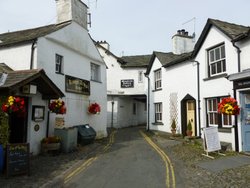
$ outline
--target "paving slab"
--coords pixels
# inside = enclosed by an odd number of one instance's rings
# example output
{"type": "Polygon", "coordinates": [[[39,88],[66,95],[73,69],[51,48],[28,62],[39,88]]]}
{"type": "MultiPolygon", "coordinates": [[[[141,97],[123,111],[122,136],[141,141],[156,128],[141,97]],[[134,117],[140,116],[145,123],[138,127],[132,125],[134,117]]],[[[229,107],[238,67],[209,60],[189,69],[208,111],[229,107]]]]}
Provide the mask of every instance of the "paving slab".
{"type": "Polygon", "coordinates": [[[248,156],[242,155],[239,155],[235,156],[228,156],[222,157],[218,159],[214,159],[210,161],[203,162],[197,163],[197,167],[198,166],[205,169],[215,173],[217,173],[224,170],[234,168],[240,167],[244,165],[249,165],[250,163],[250,157],[248,156]]]}

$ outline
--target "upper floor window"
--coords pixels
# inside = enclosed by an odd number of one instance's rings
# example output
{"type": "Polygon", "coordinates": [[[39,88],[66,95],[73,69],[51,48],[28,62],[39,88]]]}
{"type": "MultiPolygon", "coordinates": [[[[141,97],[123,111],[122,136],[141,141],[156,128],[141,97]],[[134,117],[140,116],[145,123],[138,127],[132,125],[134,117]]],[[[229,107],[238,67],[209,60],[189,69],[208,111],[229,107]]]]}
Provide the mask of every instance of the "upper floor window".
{"type": "Polygon", "coordinates": [[[156,89],[161,89],[161,69],[158,70],[154,72],[155,76],[154,74],[155,80],[155,89],[158,90],[156,89]]]}
{"type": "Polygon", "coordinates": [[[55,72],[61,74],[63,74],[63,56],[59,55],[60,54],[56,54],[55,57],[55,72]]]}
{"type": "Polygon", "coordinates": [[[216,98],[211,98],[207,99],[207,109],[208,125],[211,126],[217,125],[219,127],[223,127],[232,126],[233,120],[232,121],[233,116],[232,115],[228,115],[220,114],[218,112],[218,104],[222,98],[218,97],[216,98]]]}
{"type": "Polygon", "coordinates": [[[138,82],[141,83],[143,82],[143,71],[139,71],[138,74],[138,82]]]}
{"type": "Polygon", "coordinates": [[[226,67],[225,50],[225,44],[218,46],[209,50],[208,51],[208,60],[209,72],[209,76],[214,76],[218,74],[226,72],[226,67]]]}
{"type": "Polygon", "coordinates": [[[101,78],[100,65],[99,65],[92,63],[91,64],[91,80],[96,81],[101,81],[101,78]]]}

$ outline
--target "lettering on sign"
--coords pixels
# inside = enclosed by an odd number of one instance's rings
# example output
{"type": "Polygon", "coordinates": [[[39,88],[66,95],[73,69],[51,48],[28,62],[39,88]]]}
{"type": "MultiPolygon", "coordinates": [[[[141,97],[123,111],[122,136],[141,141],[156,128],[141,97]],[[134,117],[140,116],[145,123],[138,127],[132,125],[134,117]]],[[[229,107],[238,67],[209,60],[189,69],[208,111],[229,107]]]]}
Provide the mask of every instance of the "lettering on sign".
{"type": "Polygon", "coordinates": [[[7,168],[7,179],[9,176],[16,175],[27,174],[29,175],[30,171],[30,167],[29,148],[29,143],[22,143],[18,144],[7,144],[6,153],[7,151],[7,164],[6,162],[7,168]]]}
{"type": "Polygon", "coordinates": [[[132,79],[127,79],[125,80],[121,80],[121,88],[133,88],[134,86],[134,80],[132,79]]]}

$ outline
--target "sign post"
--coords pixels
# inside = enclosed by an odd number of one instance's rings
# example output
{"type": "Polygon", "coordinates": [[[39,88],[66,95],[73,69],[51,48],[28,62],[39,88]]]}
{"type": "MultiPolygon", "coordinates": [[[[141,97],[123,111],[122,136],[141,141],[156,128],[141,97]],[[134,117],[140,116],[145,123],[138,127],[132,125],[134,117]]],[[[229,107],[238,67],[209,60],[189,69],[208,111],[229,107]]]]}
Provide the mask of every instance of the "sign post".
{"type": "Polygon", "coordinates": [[[221,149],[221,145],[219,139],[218,132],[218,128],[216,127],[205,127],[207,128],[203,128],[204,135],[204,139],[203,143],[204,149],[206,153],[207,154],[201,154],[203,155],[210,158],[214,159],[215,158],[211,156],[210,157],[209,152],[213,152],[217,151],[218,153],[219,154],[225,156],[225,155],[219,152],[221,149]]]}

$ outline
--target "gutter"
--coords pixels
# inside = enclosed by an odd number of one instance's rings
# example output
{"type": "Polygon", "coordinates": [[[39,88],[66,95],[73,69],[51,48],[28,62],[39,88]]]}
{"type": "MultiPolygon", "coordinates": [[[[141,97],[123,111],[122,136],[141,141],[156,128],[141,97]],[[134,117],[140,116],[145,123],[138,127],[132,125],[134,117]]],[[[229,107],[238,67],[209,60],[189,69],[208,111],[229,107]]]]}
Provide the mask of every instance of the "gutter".
{"type": "Polygon", "coordinates": [[[37,41],[37,39],[35,39],[32,44],[31,48],[31,52],[30,63],[30,69],[33,69],[34,59],[34,52],[36,47],[37,41]]]}
{"type": "Polygon", "coordinates": [[[148,92],[147,101],[148,105],[147,112],[148,110],[147,119],[147,126],[146,130],[149,131],[150,129],[149,122],[150,124],[150,79],[148,75],[146,74],[144,74],[145,76],[148,80],[148,92]]]}

